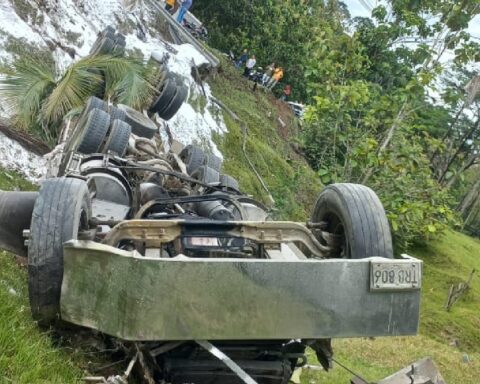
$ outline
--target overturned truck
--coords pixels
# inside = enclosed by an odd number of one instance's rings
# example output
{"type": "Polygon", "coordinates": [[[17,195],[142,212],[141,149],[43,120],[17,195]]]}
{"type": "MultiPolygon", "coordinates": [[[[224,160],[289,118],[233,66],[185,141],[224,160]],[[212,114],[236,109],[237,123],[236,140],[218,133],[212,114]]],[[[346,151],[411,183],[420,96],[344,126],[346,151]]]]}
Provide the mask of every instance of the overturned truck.
{"type": "Polygon", "coordinates": [[[306,363],[305,348],[313,347],[323,367],[329,369],[332,357],[330,338],[415,335],[418,329],[422,262],[407,255],[394,259],[389,225],[381,202],[371,189],[357,184],[332,184],[322,191],[307,223],[270,220],[267,208],[242,192],[237,180],[221,172],[221,159],[195,146],[172,145],[166,152],[156,133],[158,125],[145,114],[91,97],[79,118],[71,122],[69,138],[58,156],[60,161],[55,176],[45,180],[36,193],[0,192],[0,247],[28,257],[29,294],[32,316],[40,325],[49,327],[67,323],[93,329],[122,340],[138,342],[149,355],[155,380],[167,383],[288,383],[294,369],[306,363]]]}

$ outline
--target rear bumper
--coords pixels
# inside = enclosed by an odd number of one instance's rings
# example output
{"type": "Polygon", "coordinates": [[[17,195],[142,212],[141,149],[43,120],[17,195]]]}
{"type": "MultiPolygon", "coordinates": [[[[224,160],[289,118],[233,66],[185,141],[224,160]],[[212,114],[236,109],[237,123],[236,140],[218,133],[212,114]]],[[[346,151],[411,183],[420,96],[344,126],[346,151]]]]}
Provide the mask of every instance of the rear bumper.
{"type": "MultiPolygon", "coordinates": [[[[420,303],[420,289],[382,292],[370,290],[370,263],[386,259],[376,258],[357,260],[334,259],[293,261],[248,259],[197,259],[182,257],[170,259],[148,259],[135,252],[126,252],[110,246],[87,241],[72,241],[64,245],[64,275],[61,297],[61,314],[62,320],[101,331],[124,340],[191,340],[195,339],[218,340],[314,339],[327,338],[412,335],[417,333],[420,303]]],[[[394,263],[417,263],[421,269],[421,261],[407,257],[394,263]]]]}

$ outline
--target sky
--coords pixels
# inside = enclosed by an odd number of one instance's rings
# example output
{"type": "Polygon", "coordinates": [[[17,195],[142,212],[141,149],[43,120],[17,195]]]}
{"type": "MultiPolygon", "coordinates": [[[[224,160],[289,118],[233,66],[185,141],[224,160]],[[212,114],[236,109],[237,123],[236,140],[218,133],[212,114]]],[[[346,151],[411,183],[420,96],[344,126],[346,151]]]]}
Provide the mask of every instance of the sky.
{"type": "MultiPolygon", "coordinates": [[[[356,16],[366,17],[370,16],[371,9],[385,2],[378,0],[343,0],[348,6],[352,17],[358,17],[356,16]]],[[[479,39],[480,39],[480,16],[477,16],[471,21],[469,31],[471,35],[479,39]]]]}

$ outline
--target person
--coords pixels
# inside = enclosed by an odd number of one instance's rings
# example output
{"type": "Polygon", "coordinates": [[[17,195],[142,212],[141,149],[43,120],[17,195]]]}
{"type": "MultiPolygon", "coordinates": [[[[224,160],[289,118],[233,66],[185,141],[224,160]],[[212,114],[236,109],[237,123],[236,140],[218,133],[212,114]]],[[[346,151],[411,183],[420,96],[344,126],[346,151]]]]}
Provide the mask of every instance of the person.
{"type": "Polygon", "coordinates": [[[286,101],[287,101],[291,94],[291,85],[287,84],[284,89],[283,92],[282,96],[280,98],[281,100],[286,101]]]}
{"type": "Polygon", "coordinates": [[[174,0],[166,0],[165,3],[166,3],[165,6],[165,10],[169,11],[173,9],[175,5],[176,1],[174,0]]]}
{"type": "Polygon", "coordinates": [[[245,69],[243,75],[244,76],[248,78],[252,69],[253,69],[256,64],[256,59],[255,55],[252,55],[251,57],[246,63],[245,69]]]}
{"type": "Polygon", "coordinates": [[[177,17],[177,23],[178,21],[181,25],[186,15],[186,14],[192,5],[192,0],[184,0],[181,5],[181,7],[179,13],[177,17]]]}
{"type": "Polygon", "coordinates": [[[262,86],[265,86],[269,81],[275,69],[275,63],[273,63],[268,66],[267,67],[262,77],[262,86]]]}
{"type": "Polygon", "coordinates": [[[179,0],[169,0],[167,1],[172,1],[172,7],[167,11],[173,16],[175,14],[180,6],[179,0]]]}
{"type": "Polygon", "coordinates": [[[267,85],[267,88],[271,90],[275,87],[278,82],[283,78],[284,74],[283,69],[282,67],[279,67],[275,69],[271,79],[267,85]]]}
{"type": "Polygon", "coordinates": [[[236,63],[236,67],[239,68],[240,68],[244,65],[245,65],[248,59],[248,50],[246,49],[244,49],[239,59],[236,63]]]}

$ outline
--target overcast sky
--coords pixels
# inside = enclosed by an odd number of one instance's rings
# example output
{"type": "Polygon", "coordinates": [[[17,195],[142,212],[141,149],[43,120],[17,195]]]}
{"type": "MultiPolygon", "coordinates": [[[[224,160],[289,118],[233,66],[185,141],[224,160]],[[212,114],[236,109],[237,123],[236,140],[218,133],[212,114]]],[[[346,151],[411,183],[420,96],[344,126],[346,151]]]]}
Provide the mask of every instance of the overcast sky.
{"type": "MultiPolygon", "coordinates": [[[[380,0],[343,0],[348,6],[352,17],[360,16],[365,17],[369,17],[372,9],[383,2],[380,0]]],[[[471,34],[477,38],[480,38],[480,16],[476,16],[471,22],[469,30],[471,34]]]]}

